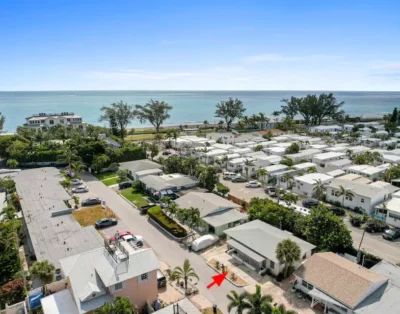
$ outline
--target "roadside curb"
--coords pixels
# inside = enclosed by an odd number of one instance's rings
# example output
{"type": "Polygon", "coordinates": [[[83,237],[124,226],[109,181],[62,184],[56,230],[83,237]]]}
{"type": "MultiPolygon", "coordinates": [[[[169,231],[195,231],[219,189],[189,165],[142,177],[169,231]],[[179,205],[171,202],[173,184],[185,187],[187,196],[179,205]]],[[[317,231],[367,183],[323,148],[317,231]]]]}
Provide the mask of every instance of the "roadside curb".
{"type": "MultiPolygon", "coordinates": [[[[233,281],[227,276],[224,278],[227,280],[236,287],[241,288],[242,288],[249,285],[250,284],[246,282],[246,284],[244,285],[239,285],[237,284],[233,281]]],[[[220,272],[211,265],[209,263],[210,260],[214,258],[215,257],[210,257],[212,258],[209,258],[206,262],[207,265],[212,269],[219,274],[221,274],[221,272],[220,272]]],[[[246,281],[243,278],[241,279],[244,281],[246,281]]]]}

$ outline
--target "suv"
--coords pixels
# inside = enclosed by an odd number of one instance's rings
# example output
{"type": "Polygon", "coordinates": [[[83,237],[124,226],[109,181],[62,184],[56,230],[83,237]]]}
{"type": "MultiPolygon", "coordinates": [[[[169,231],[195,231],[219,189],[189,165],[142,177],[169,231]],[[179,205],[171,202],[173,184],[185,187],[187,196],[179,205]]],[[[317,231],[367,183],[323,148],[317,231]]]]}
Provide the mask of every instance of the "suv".
{"type": "Polygon", "coordinates": [[[87,199],[86,199],[81,202],[81,206],[86,206],[97,205],[101,204],[101,200],[98,198],[89,198],[87,199]]]}
{"type": "Polygon", "coordinates": [[[306,199],[305,201],[304,199],[302,203],[304,207],[309,208],[316,207],[320,204],[319,203],[317,200],[311,199],[306,199]]]}
{"type": "Polygon", "coordinates": [[[391,240],[392,241],[400,237],[400,229],[387,229],[382,235],[383,238],[387,240],[391,240]]]}
{"type": "Polygon", "coordinates": [[[343,209],[339,207],[331,207],[328,209],[334,213],[334,214],[338,216],[342,216],[346,214],[345,213],[344,209],[343,209]]]}
{"type": "Polygon", "coordinates": [[[132,186],[133,181],[126,181],[124,182],[120,182],[118,186],[119,186],[119,189],[124,189],[128,188],[132,186]]]}
{"type": "Polygon", "coordinates": [[[361,222],[360,218],[356,217],[352,217],[350,220],[351,225],[355,227],[359,227],[361,226],[361,222]]]}
{"type": "Polygon", "coordinates": [[[385,226],[379,225],[375,223],[371,222],[367,223],[366,222],[365,230],[370,233],[379,232],[383,232],[386,228],[385,226]]]}
{"type": "Polygon", "coordinates": [[[267,194],[272,197],[275,197],[276,195],[276,187],[268,187],[263,191],[267,194]]]}

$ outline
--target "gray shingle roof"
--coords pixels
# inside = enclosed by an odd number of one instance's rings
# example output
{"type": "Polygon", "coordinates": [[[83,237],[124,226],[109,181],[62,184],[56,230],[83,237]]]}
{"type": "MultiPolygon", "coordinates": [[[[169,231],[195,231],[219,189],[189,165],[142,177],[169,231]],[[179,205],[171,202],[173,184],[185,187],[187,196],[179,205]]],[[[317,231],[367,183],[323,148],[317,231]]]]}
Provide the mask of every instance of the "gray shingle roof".
{"type": "Polygon", "coordinates": [[[14,176],[17,192],[20,198],[23,215],[29,232],[29,236],[36,256],[38,260],[48,260],[58,268],[59,264],[59,259],[97,248],[101,247],[103,243],[102,239],[93,226],[90,226],[82,228],[76,220],[71,214],[66,214],[52,217],[52,213],[62,210],[68,210],[64,201],[72,198],[62,187],[59,183],[64,178],[56,168],[49,167],[22,171],[14,176]]]}
{"type": "Polygon", "coordinates": [[[145,187],[151,188],[157,191],[160,191],[177,187],[185,187],[198,184],[198,180],[194,177],[192,177],[180,174],[170,174],[166,175],[159,176],[155,175],[149,175],[139,179],[139,180],[147,186],[145,187]]]}
{"type": "Polygon", "coordinates": [[[128,170],[134,173],[138,171],[140,171],[152,169],[161,169],[162,167],[163,166],[155,162],[151,161],[147,159],[143,159],[141,160],[140,160],[124,162],[119,163],[119,168],[123,170],[128,170]]]}
{"type": "Polygon", "coordinates": [[[247,215],[242,213],[235,209],[229,209],[209,215],[203,218],[204,221],[210,225],[217,227],[225,225],[231,223],[247,219],[247,215]]]}
{"type": "Polygon", "coordinates": [[[299,245],[303,254],[315,248],[315,246],[307,242],[296,237],[289,232],[281,230],[273,226],[259,220],[255,220],[224,231],[230,237],[251,249],[257,253],[273,261],[278,262],[275,251],[278,243],[285,239],[290,239],[299,245]]]}
{"type": "Polygon", "coordinates": [[[229,209],[240,208],[241,206],[236,204],[217,195],[213,193],[190,192],[185,195],[175,200],[176,204],[181,208],[188,208],[193,207],[199,209],[201,217],[204,217],[211,214],[225,209],[229,209]]]}

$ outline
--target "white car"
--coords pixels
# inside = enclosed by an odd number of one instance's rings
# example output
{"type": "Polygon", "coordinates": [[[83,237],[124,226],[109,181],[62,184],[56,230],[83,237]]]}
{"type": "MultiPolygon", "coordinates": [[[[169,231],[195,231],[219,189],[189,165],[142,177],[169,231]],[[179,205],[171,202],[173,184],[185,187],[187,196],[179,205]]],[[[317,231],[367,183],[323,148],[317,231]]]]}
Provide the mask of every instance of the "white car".
{"type": "Polygon", "coordinates": [[[245,186],[246,187],[250,188],[254,188],[261,187],[261,183],[257,181],[250,181],[246,183],[245,186]]]}
{"type": "Polygon", "coordinates": [[[196,252],[200,250],[204,249],[212,245],[218,241],[219,239],[219,237],[215,235],[209,234],[210,235],[205,235],[195,240],[191,243],[192,250],[196,252]]]}
{"type": "Polygon", "coordinates": [[[86,186],[83,185],[79,186],[75,188],[72,189],[72,192],[75,193],[84,193],[89,191],[89,188],[86,186]]]}
{"type": "Polygon", "coordinates": [[[83,184],[83,180],[79,179],[76,178],[76,179],[71,180],[71,183],[74,185],[82,185],[83,184]]]}
{"type": "Polygon", "coordinates": [[[132,245],[133,244],[135,245],[141,243],[142,245],[144,240],[142,236],[138,235],[124,235],[123,237],[122,235],[122,240],[127,242],[132,245]]]}

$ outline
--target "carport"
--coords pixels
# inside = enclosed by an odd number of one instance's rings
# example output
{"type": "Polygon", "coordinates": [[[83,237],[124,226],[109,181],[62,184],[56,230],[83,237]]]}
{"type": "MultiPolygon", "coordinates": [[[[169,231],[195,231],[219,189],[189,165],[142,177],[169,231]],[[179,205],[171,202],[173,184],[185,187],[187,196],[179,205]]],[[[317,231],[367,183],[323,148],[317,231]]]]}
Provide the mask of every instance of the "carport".
{"type": "Polygon", "coordinates": [[[228,253],[229,254],[235,259],[243,263],[251,269],[258,272],[262,267],[263,262],[267,259],[266,258],[260,255],[243,245],[236,241],[232,239],[227,240],[228,250],[227,254],[228,253]]]}

